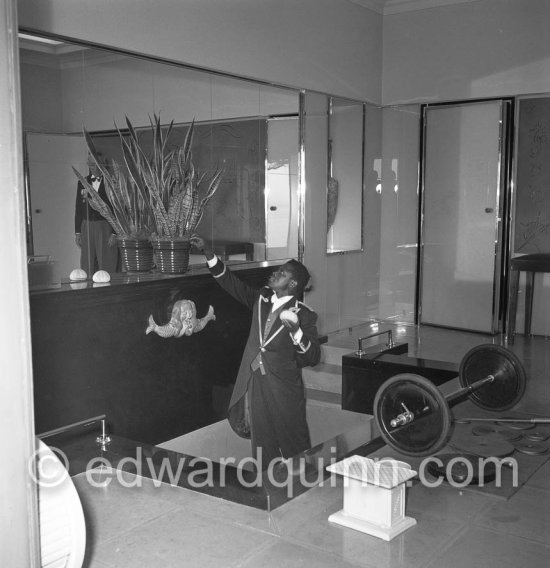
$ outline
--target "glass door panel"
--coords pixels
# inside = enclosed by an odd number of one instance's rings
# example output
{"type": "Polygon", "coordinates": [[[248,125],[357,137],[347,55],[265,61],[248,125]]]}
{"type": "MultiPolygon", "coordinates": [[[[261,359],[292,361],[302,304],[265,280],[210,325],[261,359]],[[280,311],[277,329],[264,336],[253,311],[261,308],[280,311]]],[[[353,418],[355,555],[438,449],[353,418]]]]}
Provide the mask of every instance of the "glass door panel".
{"type": "Polygon", "coordinates": [[[499,282],[500,266],[498,260],[500,223],[500,148],[502,109],[502,101],[493,101],[458,105],[426,107],[424,117],[425,144],[424,148],[422,240],[420,307],[420,323],[483,332],[496,333],[499,292],[495,282],[499,282]]]}
{"type": "Polygon", "coordinates": [[[299,209],[298,200],[299,154],[299,122],[298,117],[271,118],[267,122],[267,157],[265,178],[266,188],[266,259],[296,258],[298,254],[298,215],[299,209]]]}

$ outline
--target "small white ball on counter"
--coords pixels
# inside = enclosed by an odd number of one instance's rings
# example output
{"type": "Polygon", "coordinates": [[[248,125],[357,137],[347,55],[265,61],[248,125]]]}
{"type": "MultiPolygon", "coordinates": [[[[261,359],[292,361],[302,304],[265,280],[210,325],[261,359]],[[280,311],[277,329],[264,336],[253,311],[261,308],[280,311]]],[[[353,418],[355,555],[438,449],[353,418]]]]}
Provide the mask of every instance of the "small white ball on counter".
{"type": "Polygon", "coordinates": [[[68,278],[72,281],[80,281],[85,280],[87,279],[87,275],[86,271],[80,268],[79,268],[72,270],[68,278]]]}
{"type": "Polygon", "coordinates": [[[100,283],[104,283],[109,282],[111,278],[109,273],[108,272],[103,270],[98,270],[100,271],[95,272],[93,276],[93,282],[100,283]]]}

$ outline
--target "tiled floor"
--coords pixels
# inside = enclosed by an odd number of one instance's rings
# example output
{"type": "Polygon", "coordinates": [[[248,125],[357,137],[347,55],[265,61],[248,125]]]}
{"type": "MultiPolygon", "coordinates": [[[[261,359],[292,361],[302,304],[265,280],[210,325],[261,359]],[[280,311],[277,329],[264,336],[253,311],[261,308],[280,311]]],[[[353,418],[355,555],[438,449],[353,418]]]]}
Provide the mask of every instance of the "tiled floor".
{"type": "MultiPolygon", "coordinates": [[[[409,567],[452,568],[480,566],[486,568],[550,567],[550,462],[546,462],[511,499],[505,500],[488,495],[444,486],[430,489],[417,482],[407,490],[407,514],[417,519],[417,525],[389,542],[327,522],[328,516],[342,508],[342,485],[329,480],[270,512],[255,509],[185,489],[164,485],[156,488],[152,480],[125,475],[123,484],[115,481],[103,488],[92,488],[83,473],[73,478],[84,507],[88,530],[88,542],[85,564],[86,568],[126,567],[130,568],[211,567],[267,568],[276,567],[409,567]]],[[[459,361],[467,350],[480,343],[498,343],[494,338],[431,328],[394,328],[395,340],[409,340],[411,354],[433,359],[459,361]]],[[[547,376],[550,342],[538,337],[524,340],[520,335],[512,348],[524,361],[530,380],[526,396],[520,404],[521,409],[548,415],[550,411],[550,384],[547,376]]],[[[353,335],[346,332],[329,337],[329,343],[355,349],[358,334],[366,335],[367,330],[354,330],[353,335]]]]}

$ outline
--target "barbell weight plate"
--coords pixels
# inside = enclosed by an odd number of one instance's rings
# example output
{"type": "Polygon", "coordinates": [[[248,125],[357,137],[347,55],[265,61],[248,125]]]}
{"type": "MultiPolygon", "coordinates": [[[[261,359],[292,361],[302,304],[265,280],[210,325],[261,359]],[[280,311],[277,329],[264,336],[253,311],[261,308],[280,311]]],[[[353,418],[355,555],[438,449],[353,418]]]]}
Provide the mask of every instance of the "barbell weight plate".
{"type": "Polygon", "coordinates": [[[519,452],[524,454],[531,455],[542,455],[548,453],[549,449],[549,446],[540,442],[521,441],[514,444],[515,449],[519,452]]]}
{"type": "Polygon", "coordinates": [[[481,408],[493,411],[502,411],[513,407],[520,401],[524,394],[527,380],[524,368],[519,358],[511,351],[501,346],[489,344],[474,347],[462,359],[459,369],[459,382],[462,387],[468,387],[490,375],[495,377],[494,381],[485,384],[469,393],[470,400],[481,408]]]}
{"type": "Polygon", "coordinates": [[[428,461],[427,472],[437,479],[441,478],[448,483],[456,483],[463,484],[467,481],[469,485],[474,484],[479,485],[481,480],[484,484],[492,482],[496,477],[496,468],[494,462],[480,462],[479,456],[463,453],[437,454],[438,461],[428,461]]]}
{"type": "Polygon", "coordinates": [[[536,430],[531,432],[525,433],[524,438],[532,442],[541,442],[547,440],[550,436],[547,432],[538,430],[536,430]]]}
{"type": "Polygon", "coordinates": [[[452,419],[449,407],[443,395],[435,385],[427,379],[419,375],[404,373],[392,377],[384,382],[376,394],[374,401],[374,416],[382,438],[391,447],[402,454],[410,456],[420,456],[433,454],[443,447],[450,436],[452,419]],[[391,421],[405,411],[406,409],[414,414],[414,420],[406,425],[391,427],[391,421]]]}
{"type": "Polygon", "coordinates": [[[508,442],[513,442],[521,440],[523,436],[521,432],[512,430],[507,428],[496,425],[479,425],[472,428],[471,432],[474,436],[487,437],[494,436],[508,442]]]}

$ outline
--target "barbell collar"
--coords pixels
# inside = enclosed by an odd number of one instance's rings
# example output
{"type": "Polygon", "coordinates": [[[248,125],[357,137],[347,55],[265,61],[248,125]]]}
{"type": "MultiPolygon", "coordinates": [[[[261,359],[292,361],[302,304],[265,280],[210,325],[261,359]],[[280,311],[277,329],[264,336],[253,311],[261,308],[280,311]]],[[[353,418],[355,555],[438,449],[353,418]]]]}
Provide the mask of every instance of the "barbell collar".
{"type": "Polygon", "coordinates": [[[390,423],[393,428],[410,423],[414,418],[414,413],[410,411],[404,403],[401,403],[402,409],[403,407],[404,412],[400,413],[397,417],[391,420],[390,423]]]}

